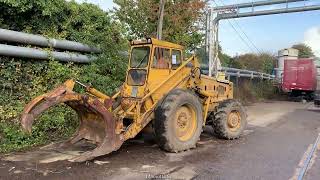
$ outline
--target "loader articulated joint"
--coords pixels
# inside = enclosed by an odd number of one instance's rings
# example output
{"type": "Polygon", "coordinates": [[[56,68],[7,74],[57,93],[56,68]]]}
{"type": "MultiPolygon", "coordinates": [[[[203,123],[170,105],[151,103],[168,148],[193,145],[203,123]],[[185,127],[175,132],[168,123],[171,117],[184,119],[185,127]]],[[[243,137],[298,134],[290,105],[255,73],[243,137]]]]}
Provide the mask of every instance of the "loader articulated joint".
{"type": "Polygon", "coordinates": [[[200,67],[196,67],[192,69],[191,74],[192,72],[192,77],[194,78],[201,79],[201,71],[200,67]]]}

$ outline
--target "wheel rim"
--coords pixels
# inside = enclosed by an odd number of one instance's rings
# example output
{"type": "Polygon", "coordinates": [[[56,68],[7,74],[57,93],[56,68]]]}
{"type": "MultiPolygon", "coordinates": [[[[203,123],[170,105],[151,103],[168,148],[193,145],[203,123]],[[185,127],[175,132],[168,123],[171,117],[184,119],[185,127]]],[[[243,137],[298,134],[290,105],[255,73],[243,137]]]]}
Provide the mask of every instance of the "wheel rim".
{"type": "Polygon", "coordinates": [[[241,116],[239,112],[237,111],[232,111],[228,116],[227,124],[229,129],[232,131],[237,131],[241,126],[241,116]]]}
{"type": "Polygon", "coordinates": [[[175,118],[175,130],[177,138],[182,141],[187,141],[192,138],[196,130],[197,126],[197,122],[196,113],[193,107],[189,105],[185,105],[183,106],[182,106],[177,110],[175,118]]]}

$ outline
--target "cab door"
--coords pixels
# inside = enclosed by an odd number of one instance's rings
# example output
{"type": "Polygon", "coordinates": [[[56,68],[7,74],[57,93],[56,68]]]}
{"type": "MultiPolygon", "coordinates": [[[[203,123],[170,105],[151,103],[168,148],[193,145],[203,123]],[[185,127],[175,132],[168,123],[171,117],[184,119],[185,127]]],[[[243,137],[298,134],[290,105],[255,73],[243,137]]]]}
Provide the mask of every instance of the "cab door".
{"type": "Polygon", "coordinates": [[[159,47],[155,46],[153,49],[152,56],[152,62],[150,66],[148,81],[148,85],[150,90],[151,90],[157,87],[158,85],[169,77],[171,71],[170,66],[171,68],[171,49],[167,48],[159,47]]]}
{"type": "MultiPolygon", "coordinates": [[[[150,65],[149,75],[148,80],[148,85],[149,91],[150,91],[157,87],[166,80],[167,80],[172,73],[181,65],[182,61],[182,54],[181,50],[169,49],[170,48],[157,47],[157,46],[153,48],[152,57],[152,62],[150,65]]],[[[162,87],[162,89],[165,89],[171,87],[177,82],[173,81],[165,84],[169,87],[162,87]]],[[[153,97],[156,101],[160,99],[163,92],[162,93],[160,92],[159,94],[155,93],[153,97]]]]}

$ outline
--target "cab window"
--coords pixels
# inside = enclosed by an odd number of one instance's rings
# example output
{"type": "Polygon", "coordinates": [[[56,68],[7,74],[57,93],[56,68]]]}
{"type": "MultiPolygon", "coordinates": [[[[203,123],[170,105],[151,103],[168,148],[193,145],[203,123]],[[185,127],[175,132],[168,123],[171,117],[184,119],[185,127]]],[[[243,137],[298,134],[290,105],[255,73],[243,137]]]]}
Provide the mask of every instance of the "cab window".
{"type": "Polygon", "coordinates": [[[131,56],[130,65],[131,68],[145,68],[148,64],[149,57],[150,51],[150,47],[146,46],[144,47],[134,47],[131,52],[131,56]]]}
{"type": "Polygon", "coordinates": [[[169,68],[170,60],[171,62],[170,55],[170,49],[168,49],[156,47],[154,50],[153,64],[152,66],[153,68],[162,69],[167,69],[169,68]]]}
{"type": "Polygon", "coordinates": [[[172,65],[172,69],[176,69],[181,65],[182,59],[181,51],[177,50],[172,50],[171,61],[172,65]]]}
{"type": "Polygon", "coordinates": [[[146,80],[147,72],[145,69],[132,69],[128,71],[128,80],[127,78],[128,85],[133,86],[140,86],[144,85],[144,84],[146,80]]]}

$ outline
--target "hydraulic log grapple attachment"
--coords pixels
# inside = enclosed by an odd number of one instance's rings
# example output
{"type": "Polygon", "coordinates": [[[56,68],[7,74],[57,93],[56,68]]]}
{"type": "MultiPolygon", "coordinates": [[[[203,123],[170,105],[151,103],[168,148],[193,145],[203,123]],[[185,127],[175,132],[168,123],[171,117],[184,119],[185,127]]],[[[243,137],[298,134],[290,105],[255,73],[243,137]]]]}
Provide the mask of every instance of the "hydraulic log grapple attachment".
{"type": "Polygon", "coordinates": [[[147,126],[152,127],[159,146],[166,151],[173,152],[183,151],[195,147],[204,125],[212,125],[217,135],[222,138],[229,139],[238,138],[246,126],[246,114],[241,104],[233,99],[233,84],[227,80],[208,76],[202,74],[198,60],[193,56],[188,59],[183,59],[183,46],[155,39],[148,38],[142,41],[132,41],[128,68],[126,78],[119,92],[110,97],[91,87],[74,80],[68,80],[63,84],[50,92],[35,98],[25,108],[22,114],[21,123],[24,130],[31,132],[33,121],[44,111],[58,104],[64,103],[77,112],[80,123],[78,130],[70,140],[66,141],[63,145],[73,144],[84,139],[96,145],[96,149],[84,153],[71,160],[78,162],[86,161],[119,149],[124,141],[133,138],[147,126]],[[86,93],[81,94],[74,91],[74,86],[78,84],[85,87],[86,93]]]}

